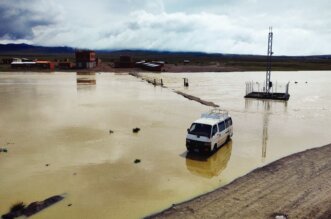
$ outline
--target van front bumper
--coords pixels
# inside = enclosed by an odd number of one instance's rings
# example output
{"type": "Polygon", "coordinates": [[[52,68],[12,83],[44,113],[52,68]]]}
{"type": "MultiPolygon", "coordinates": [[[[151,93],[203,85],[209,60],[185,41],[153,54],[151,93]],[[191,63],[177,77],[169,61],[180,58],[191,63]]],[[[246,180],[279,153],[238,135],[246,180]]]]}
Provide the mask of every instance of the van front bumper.
{"type": "Polygon", "coordinates": [[[211,151],[211,143],[209,142],[204,142],[198,141],[187,139],[186,140],[186,147],[188,151],[197,152],[201,152],[201,153],[205,152],[207,153],[211,151]]]}

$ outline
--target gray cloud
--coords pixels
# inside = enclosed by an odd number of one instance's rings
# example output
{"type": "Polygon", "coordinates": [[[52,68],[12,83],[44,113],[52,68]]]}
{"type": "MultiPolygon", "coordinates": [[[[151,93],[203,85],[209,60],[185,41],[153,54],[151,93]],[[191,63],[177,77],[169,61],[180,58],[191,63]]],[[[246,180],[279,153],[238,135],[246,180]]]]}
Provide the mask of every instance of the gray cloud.
{"type": "Polygon", "coordinates": [[[267,31],[269,26],[273,26],[275,35],[274,52],[279,55],[297,55],[324,54],[331,53],[331,46],[329,42],[331,38],[331,19],[329,15],[330,1],[324,0],[317,0],[313,2],[306,0],[234,0],[228,1],[212,0],[208,1],[198,0],[151,0],[101,0],[89,1],[67,0],[35,0],[27,2],[22,0],[16,1],[14,5],[10,0],[0,3],[0,19],[4,21],[0,25],[0,43],[11,38],[14,43],[18,39],[25,39],[32,43],[51,46],[58,45],[66,45],[76,47],[103,49],[144,49],[177,50],[233,53],[264,54],[266,50],[267,31]]]}
{"type": "Polygon", "coordinates": [[[54,13],[53,9],[46,7],[49,5],[41,1],[36,0],[28,1],[19,0],[15,1],[8,1],[4,0],[6,1],[0,3],[0,38],[11,39],[17,40],[18,39],[30,39],[34,37],[33,28],[40,26],[48,26],[54,23],[54,17],[51,17],[54,13]]]}

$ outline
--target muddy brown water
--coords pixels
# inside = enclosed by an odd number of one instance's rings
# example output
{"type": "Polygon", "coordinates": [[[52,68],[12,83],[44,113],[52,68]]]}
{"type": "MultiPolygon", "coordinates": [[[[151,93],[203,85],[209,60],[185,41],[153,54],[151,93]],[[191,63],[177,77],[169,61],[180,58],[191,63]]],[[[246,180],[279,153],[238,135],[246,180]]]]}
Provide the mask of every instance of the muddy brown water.
{"type": "Polygon", "coordinates": [[[68,73],[37,74],[31,73],[0,73],[0,147],[8,148],[8,153],[0,153],[0,214],[6,213],[11,204],[21,200],[27,203],[44,199],[51,196],[65,193],[66,198],[61,202],[37,214],[33,218],[138,218],[163,209],[174,203],[181,202],[224,185],[256,168],[284,156],[316,146],[327,144],[331,139],[329,128],[331,121],[331,71],[319,72],[275,72],[272,76],[280,82],[298,81],[298,84],[291,83],[290,88],[291,97],[288,103],[244,99],[245,81],[250,80],[262,81],[265,76],[263,72],[184,74],[147,74],[153,77],[162,77],[167,88],[155,87],[131,75],[96,74],[96,85],[77,85],[77,75],[68,73]],[[175,89],[216,103],[229,110],[233,118],[235,128],[233,140],[224,146],[209,158],[186,154],[185,141],[186,130],[192,121],[209,108],[174,93],[170,89],[175,89]],[[190,88],[182,88],[182,77],[189,78],[190,88]],[[142,129],[136,134],[131,132],[136,126],[142,129]],[[141,159],[140,163],[134,164],[135,159],[141,159]],[[115,132],[110,134],[109,129],[115,132]]]}

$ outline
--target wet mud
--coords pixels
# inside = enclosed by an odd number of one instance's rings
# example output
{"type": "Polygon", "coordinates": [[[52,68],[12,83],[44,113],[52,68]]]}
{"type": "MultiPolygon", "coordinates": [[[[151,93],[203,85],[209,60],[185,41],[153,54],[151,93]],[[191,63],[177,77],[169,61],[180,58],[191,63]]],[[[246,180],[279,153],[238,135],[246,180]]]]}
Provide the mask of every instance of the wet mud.
{"type": "Polygon", "coordinates": [[[331,193],[331,184],[329,179],[331,178],[331,144],[323,147],[312,149],[285,157],[266,166],[257,169],[246,175],[235,180],[231,183],[214,191],[183,203],[175,205],[164,211],[145,218],[248,218],[268,218],[272,219],[277,218],[331,218],[331,198],[329,194],[331,193]]]}

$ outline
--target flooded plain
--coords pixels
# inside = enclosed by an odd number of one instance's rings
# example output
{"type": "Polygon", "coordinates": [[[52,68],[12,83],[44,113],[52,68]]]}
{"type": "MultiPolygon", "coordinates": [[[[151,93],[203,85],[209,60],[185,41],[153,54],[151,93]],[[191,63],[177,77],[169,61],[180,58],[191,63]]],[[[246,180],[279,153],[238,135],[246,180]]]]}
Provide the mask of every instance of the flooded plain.
{"type": "Polygon", "coordinates": [[[11,205],[19,201],[27,203],[44,199],[54,195],[65,194],[64,200],[34,216],[34,218],[138,218],[163,209],[174,203],[181,202],[226,184],[258,167],[290,154],[330,143],[331,139],[329,128],[331,121],[331,71],[318,72],[273,72],[272,79],[282,83],[291,81],[290,90],[291,97],[288,103],[280,102],[243,99],[246,81],[263,81],[264,72],[212,73],[178,74],[147,74],[148,77],[162,78],[167,88],[155,87],[135,77],[108,73],[96,74],[96,85],[77,84],[77,75],[68,73],[41,74],[27,73],[0,73],[0,147],[8,148],[8,153],[0,153],[0,215],[6,213],[11,205]],[[174,93],[173,88],[215,103],[230,111],[234,124],[234,138],[209,158],[186,154],[185,141],[186,130],[193,121],[209,108],[193,101],[188,100],[174,93]],[[183,77],[189,78],[190,88],[184,88],[182,82],[183,77]],[[132,129],[138,127],[142,130],[138,133],[133,133],[132,129]],[[141,159],[140,163],[133,163],[137,159],[141,159]]]}

